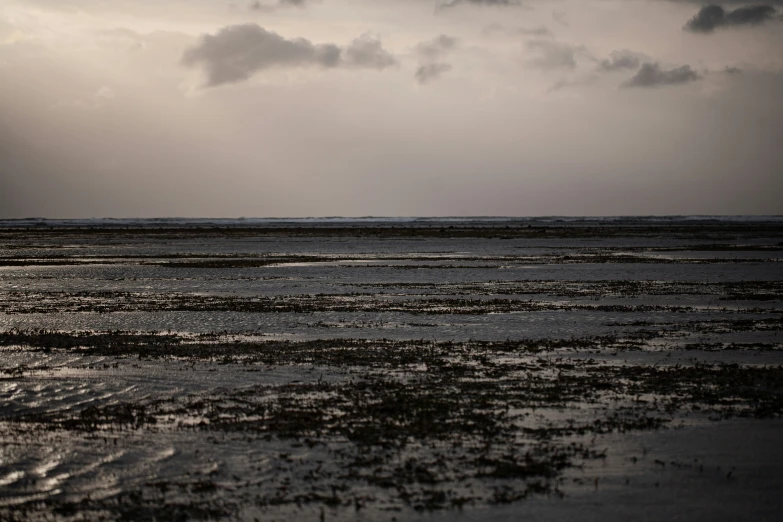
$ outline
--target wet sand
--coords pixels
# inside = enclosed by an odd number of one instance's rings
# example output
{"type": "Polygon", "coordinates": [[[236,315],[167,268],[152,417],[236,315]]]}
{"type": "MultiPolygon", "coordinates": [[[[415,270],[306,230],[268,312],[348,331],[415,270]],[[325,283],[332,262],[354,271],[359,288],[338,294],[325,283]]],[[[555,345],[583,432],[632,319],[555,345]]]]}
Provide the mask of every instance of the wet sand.
{"type": "Polygon", "coordinates": [[[658,222],[638,218],[621,222],[464,222],[236,225],[229,226],[56,223],[8,226],[0,231],[0,518],[15,520],[193,519],[264,520],[514,520],[524,516],[550,520],[775,519],[782,487],[783,337],[783,225],[776,222],[689,220],[658,222]]]}

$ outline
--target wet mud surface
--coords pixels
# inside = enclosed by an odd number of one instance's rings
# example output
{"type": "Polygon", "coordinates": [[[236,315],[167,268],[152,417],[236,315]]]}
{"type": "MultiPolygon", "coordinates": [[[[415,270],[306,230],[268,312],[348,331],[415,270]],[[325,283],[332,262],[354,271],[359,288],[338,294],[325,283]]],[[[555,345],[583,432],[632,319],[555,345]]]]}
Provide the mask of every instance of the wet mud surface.
{"type": "MultiPolygon", "coordinates": [[[[682,512],[696,517],[713,513],[705,500],[719,494],[732,501],[726,513],[770,514],[775,483],[783,488],[783,479],[764,466],[783,463],[773,443],[783,409],[783,227],[775,224],[647,224],[640,226],[417,226],[174,228],[7,227],[0,236],[0,519],[17,520],[365,520],[514,519],[520,515],[564,517],[565,510],[615,503],[608,520],[643,514],[644,500],[684,486],[682,512]],[[729,448],[747,436],[763,442],[732,455],[729,448]],[[751,478],[766,472],[763,488],[751,478]]],[[[587,519],[599,519],[597,509],[583,511],[587,519]]]]}

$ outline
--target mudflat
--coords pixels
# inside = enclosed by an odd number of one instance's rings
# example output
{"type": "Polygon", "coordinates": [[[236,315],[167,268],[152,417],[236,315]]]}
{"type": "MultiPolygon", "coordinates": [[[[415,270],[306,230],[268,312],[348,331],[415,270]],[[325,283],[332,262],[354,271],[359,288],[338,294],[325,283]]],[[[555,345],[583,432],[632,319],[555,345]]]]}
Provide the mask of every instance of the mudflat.
{"type": "Polygon", "coordinates": [[[774,520],[780,512],[783,483],[783,220],[710,218],[510,219],[279,221],[2,222],[0,234],[0,519],[18,520],[515,520],[519,518],[602,520],[774,520]]]}

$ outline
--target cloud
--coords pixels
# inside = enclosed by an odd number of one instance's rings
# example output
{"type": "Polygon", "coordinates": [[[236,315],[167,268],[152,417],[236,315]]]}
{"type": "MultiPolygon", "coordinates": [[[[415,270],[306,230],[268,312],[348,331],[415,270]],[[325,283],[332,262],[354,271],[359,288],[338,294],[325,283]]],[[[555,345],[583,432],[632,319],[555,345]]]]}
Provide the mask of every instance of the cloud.
{"type": "Polygon", "coordinates": [[[605,72],[611,72],[625,70],[636,70],[641,62],[641,55],[625,50],[613,51],[608,59],[601,60],[598,64],[598,69],[605,72]]]}
{"type": "Polygon", "coordinates": [[[248,5],[249,9],[259,11],[274,11],[280,8],[289,7],[304,7],[310,0],[279,0],[274,4],[266,4],[259,1],[261,0],[254,0],[248,5]]]}
{"type": "Polygon", "coordinates": [[[467,5],[485,7],[495,7],[502,8],[509,7],[522,8],[526,10],[532,10],[532,8],[524,4],[518,0],[437,0],[435,8],[436,12],[442,10],[459,6],[460,5],[467,5]]]}
{"type": "Polygon", "coordinates": [[[446,0],[441,2],[437,6],[437,8],[444,8],[453,7],[460,4],[466,4],[486,6],[503,6],[522,5],[516,0],[446,0]]]}
{"type": "Polygon", "coordinates": [[[776,16],[776,9],[771,5],[763,4],[738,7],[733,10],[727,10],[718,5],[709,5],[702,7],[696,15],[685,24],[685,29],[692,32],[703,33],[712,33],[716,28],[725,27],[754,26],[775,18],[776,16]]]}
{"type": "Polygon", "coordinates": [[[416,47],[416,51],[423,59],[436,59],[448,52],[456,47],[459,41],[459,39],[443,34],[429,41],[419,43],[416,47]]]}
{"type": "Polygon", "coordinates": [[[653,87],[683,84],[698,80],[703,77],[688,65],[672,69],[665,70],[660,67],[658,63],[648,63],[642,65],[636,74],[623,85],[626,87],[653,87]]]}
{"type": "Polygon", "coordinates": [[[508,28],[498,23],[494,23],[487,25],[482,31],[483,36],[491,36],[496,34],[500,34],[510,36],[525,36],[548,37],[553,36],[553,33],[545,26],[541,26],[530,28],[518,27],[512,28],[508,28]]]}
{"type": "Polygon", "coordinates": [[[183,53],[181,62],[186,66],[203,68],[207,77],[207,87],[244,81],[260,71],[277,67],[315,67],[330,68],[341,67],[383,69],[396,63],[395,58],[383,48],[380,41],[368,35],[356,39],[347,48],[343,49],[334,44],[314,44],[303,38],[287,39],[256,24],[243,24],[225,27],[213,35],[207,34],[201,37],[200,42],[183,53]]]}
{"type": "Polygon", "coordinates": [[[397,60],[389,52],[384,49],[380,40],[368,34],[366,34],[354,40],[343,52],[343,63],[350,67],[359,68],[370,68],[380,70],[396,64],[397,60]]]}
{"type": "Polygon", "coordinates": [[[561,9],[557,9],[552,12],[552,19],[561,25],[568,28],[570,25],[567,13],[561,9]]]}
{"type": "Polygon", "coordinates": [[[548,87],[547,94],[552,94],[567,88],[589,85],[595,83],[597,77],[594,73],[580,77],[572,78],[562,78],[548,87]]]}
{"type": "Polygon", "coordinates": [[[533,28],[518,28],[514,30],[517,34],[525,36],[533,36],[546,37],[553,36],[553,33],[545,26],[541,26],[533,28]]]}
{"type": "Polygon", "coordinates": [[[415,48],[416,53],[420,56],[419,65],[414,75],[419,84],[424,84],[436,79],[452,69],[452,65],[442,60],[442,58],[453,50],[459,43],[459,39],[443,34],[431,40],[419,43],[415,48]]]}
{"type": "Polygon", "coordinates": [[[583,46],[576,46],[560,42],[545,40],[534,40],[527,43],[528,48],[538,52],[539,56],[530,62],[535,66],[544,69],[552,69],[563,68],[574,69],[577,64],[576,58],[580,54],[588,54],[583,46]]]}
{"type": "Polygon", "coordinates": [[[424,84],[429,82],[438,78],[443,74],[451,70],[452,68],[451,64],[443,62],[437,62],[431,63],[420,65],[415,73],[415,77],[420,84],[424,84]]]}

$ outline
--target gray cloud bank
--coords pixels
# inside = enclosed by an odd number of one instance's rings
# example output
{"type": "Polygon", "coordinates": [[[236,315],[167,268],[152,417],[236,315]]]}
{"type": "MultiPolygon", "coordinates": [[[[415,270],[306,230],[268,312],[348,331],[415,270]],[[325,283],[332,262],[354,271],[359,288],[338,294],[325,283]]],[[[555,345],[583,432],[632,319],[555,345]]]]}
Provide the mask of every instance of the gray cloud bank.
{"type": "Polygon", "coordinates": [[[760,4],[739,7],[733,10],[727,10],[719,5],[706,5],[684,26],[686,30],[699,33],[710,33],[719,28],[726,27],[755,26],[776,18],[776,9],[772,5],[760,4]]]}
{"type": "Polygon", "coordinates": [[[337,67],[360,68],[381,70],[397,63],[396,59],[384,48],[379,40],[369,35],[360,36],[344,49],[334,44],[315,44],[304,38],[287,39],[256,24],[226,26],[214,35],[205,34],[197,45],[186,50],[182,57],[182,64],[191,67],[202,67],[206,74],[208,87],[245,81],[258,72],[267,69],[277,67],[312,67],[333,68],[337,67]]]}
{"type": "Polygon", "coordinates": [[[661,68],[659,64],[655,63],[644,63],[637,72],[625,85],[627,87],[653,87],[683,84],[695,81],[701,79],[701,75],[695,71],[688,65],[684,65],[680,67],[666,70],[661,68]]]}

